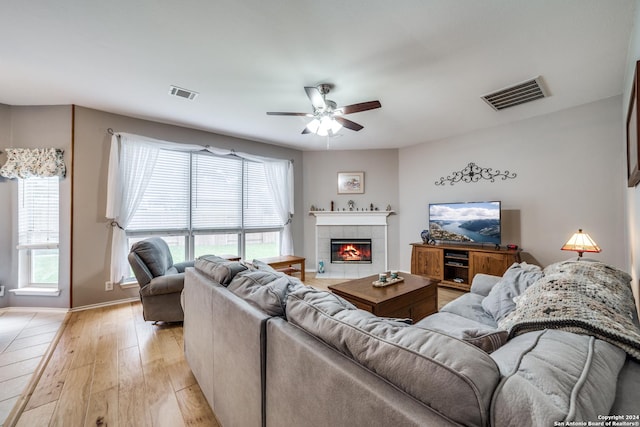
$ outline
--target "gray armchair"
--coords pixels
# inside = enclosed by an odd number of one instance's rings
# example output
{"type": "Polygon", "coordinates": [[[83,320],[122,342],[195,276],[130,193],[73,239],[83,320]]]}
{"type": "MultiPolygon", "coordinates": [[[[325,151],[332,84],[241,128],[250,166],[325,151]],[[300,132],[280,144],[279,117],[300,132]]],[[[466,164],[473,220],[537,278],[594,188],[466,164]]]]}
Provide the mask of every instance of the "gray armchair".
{"type": "Polygon", "coordinates": [[[132,244],[128,259],[140,287],[140,296],[143,307],[143,316],[146,321],[153,321],[176,322],[183,321],[184,317],[180,299],[184,284],[184,272],[186,268],[194,265],[193,261],[174,264],[168,245],[164,240],[157,236],[132,244]]]}

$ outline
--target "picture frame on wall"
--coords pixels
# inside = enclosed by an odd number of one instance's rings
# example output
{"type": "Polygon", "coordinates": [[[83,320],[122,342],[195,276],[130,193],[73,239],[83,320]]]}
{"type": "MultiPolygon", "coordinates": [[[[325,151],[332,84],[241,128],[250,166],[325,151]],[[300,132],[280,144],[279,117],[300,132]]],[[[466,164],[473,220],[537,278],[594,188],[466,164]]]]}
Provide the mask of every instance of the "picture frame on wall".
{"type": "Polygon", "coordinates": [[[626,126],[627,148],[627,160],[628,182],[628,187],[635,187],[640,181],[640,137],[638,132],[639,128],[638,105],[638,94],[640,86],[638,79],[640,76],[640,61],[637,61],[636,63],[627,116],[626,126]]]}
{"type": "Polygon", "coordinates": [[[364,172],[338,172],[338,194],[364,194],[364,172]]]}

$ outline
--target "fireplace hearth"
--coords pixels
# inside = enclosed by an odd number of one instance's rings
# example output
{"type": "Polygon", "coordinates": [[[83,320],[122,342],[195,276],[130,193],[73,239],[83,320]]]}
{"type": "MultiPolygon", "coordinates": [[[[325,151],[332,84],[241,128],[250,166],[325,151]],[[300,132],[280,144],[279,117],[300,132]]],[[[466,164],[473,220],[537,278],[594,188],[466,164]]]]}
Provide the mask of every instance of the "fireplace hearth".
{"type": "Polygon", "coordinates": [[[338,239],[331,239],[331,263],[338,264],[371,264],[372,260],[371,239],[365,239],[342,238],[338,239]]]}

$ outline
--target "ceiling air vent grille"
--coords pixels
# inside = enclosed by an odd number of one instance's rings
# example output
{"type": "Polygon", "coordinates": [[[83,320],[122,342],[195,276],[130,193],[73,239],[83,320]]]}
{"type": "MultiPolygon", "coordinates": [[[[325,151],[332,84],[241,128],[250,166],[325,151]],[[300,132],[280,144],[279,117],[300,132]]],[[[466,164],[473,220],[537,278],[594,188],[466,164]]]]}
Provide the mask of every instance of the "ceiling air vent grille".
{"type": "Polygon", "coordinates": [[[198,95],[198,93],[197,92],[182,88],[174,86],[170,86],[170,89],[169,94],[175,96],[180,97],[191,100],[195,99],[198,95]]]}
{"type": "Polygon", "coordinates": [[[543,85],[541,76],[495,92],[482,96],[482,99],[497,111],[546,97],[549,96],[543,85]]]}

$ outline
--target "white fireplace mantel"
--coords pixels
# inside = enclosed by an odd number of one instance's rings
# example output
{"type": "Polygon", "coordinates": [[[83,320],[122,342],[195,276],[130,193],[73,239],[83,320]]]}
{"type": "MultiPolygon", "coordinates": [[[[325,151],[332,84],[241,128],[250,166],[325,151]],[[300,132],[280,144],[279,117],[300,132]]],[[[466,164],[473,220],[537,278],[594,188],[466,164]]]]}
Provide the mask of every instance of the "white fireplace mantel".
{"type": "Polygon", "coordinates": [[[387,216],[396,213],[393,211],[310,211],[309,214],[316,216],[316,226],[352,225],[374,225],[387,226],[387,216]]]}

